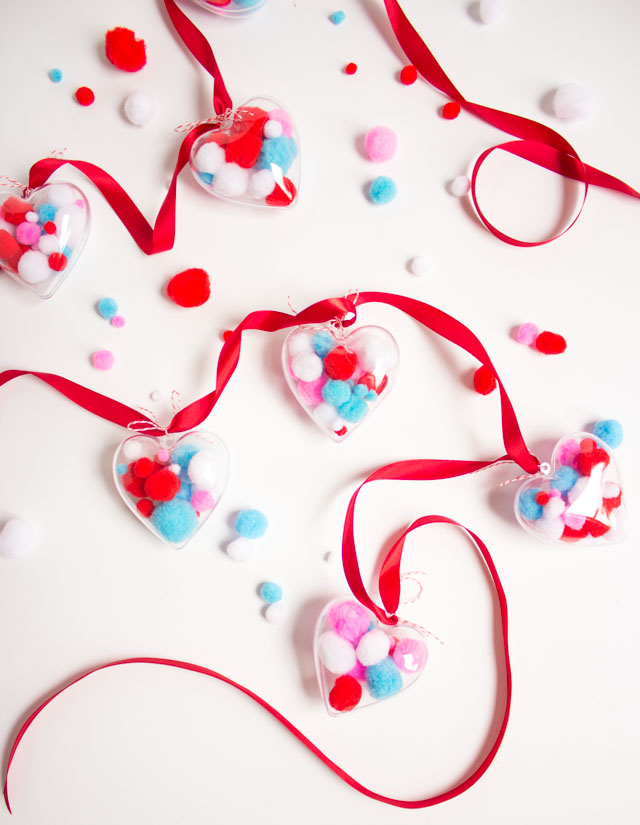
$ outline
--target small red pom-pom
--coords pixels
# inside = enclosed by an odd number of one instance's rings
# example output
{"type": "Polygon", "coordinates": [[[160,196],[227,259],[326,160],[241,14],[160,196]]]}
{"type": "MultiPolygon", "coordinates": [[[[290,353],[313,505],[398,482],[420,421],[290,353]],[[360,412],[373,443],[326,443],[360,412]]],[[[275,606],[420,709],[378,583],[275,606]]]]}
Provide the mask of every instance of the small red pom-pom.
{"type": "Polygon", "coordinates": [[[338,346],[329,352],[324,359],[324,368],[327,375],[331,378],[338,380],[347,380],[352,376],[356,369],[358,360],[356,353],[343,346],[338,346]]]}
{"type": "Polygon", "coordinates": [[[343,425],[340,429],[335,431],[335,434],[341,437],[347,433],[347,427],[343,425]]]}
{"type": "Polygon", "coordinates": [[[200,306],[208,300],[211,293],[209,276],[205,270],[198,268],[190,268],[174,276],[169,282],[167,289],[167,294],[170,299],[180,306],[185,307],[193,307],[200,306]]]}
{"type": "Polygon", "coordinates": [[[357,72],[358,68],[357,64],[353,62],[349,62],[345,67],[344,70],[345,74],[349,75],[353,75],[357,72]]]}
{"type": "Polygon", "coordinates": [[[78,88],[75,93],[75,97],[77,102],[81,105],[86,107],[94,103],[95,97],[94,92],[88,87],[84,86],[78,88]]]}
{"type": "Polygon", "coordinates": [[[441,112],[442,117],[449,120],[457,118],[460,113],[461,109],[460,104],[456,101],[451,101],[443,105],[441,112]]]}
{"type": "Polygon", "coordinates": [[[337,678],[335,683],[329,694],[329,705],[335,710],[342,712],[352,711],[358,704],[362,695],[362,687],[358,681],[353,676],[343,675],[337,678]]]}
{"type": "Polygon", "coordinates": [[[14,196],[10,196],[2,205],[0,211],[1,217],[9,223],[16,225],[24,222],[26,213],[32,211],[32,205],[14,196]]]}
{"type": "Polygon", "coordinates": [[[260,136],[252,131],[248,131],[243,135],[228,142],[225,147],[225,160],[229,163],[235,163],[242,168],[249,169],[253,167],[258,159],[262,146],[262,140],[260,136]]]}
{"type": "Polygon", "coordinates": [[[549,493],[545,491],[541,491],[536,494],[535,499],[536,503],[542,506],[546,505],[550,499],[549,493]]]}
{"type": "Polygon", "coordinates": [[[418,73],[416,67],[412,65],[407,65],[401,70],[400,75],[400,81],[405,85],[411,85],[417,81],[418,73]]]}
{"type": "Polygon", "coordinates": [[[177,475],[166,467],[151,474],[146,480],[144,486],[144,491],[147,496],[155,501],[168,501],[174,498],[180,488],[180,481],[177,475]]]}
{"type": "Polygon", "coordinates": [[[18,243],[14,237],[5,229],[0,229],[0,259],[6,261],[17,255],[19,256],[21,251],[18,243]]]}
{"type": "Polygon", "coordinates": [[[547,331],[542,331],[537,337],[535,341],[535,348],[543,354],[559,354],[565,351],[567,347],[566,340],[561,335],[547,331]]]}
{"type": "Polygon", "coordinates": [[[112,64],[123,71],[132,72],[140,71],[146,63],[146,47],[143,39],[136,39],[134,31],[123,27],[116,27],[105,34],[105,55],[112,64]]]}
{"type": "Polygon", "coordinates": [[[590,476],[593,468],[602,463],[605,467],[609,464],[610,458],[608,452],[602,448],[598,448],[588,452],[582,452],[577,456],[576,465],[577,470],[584,476],[590,476]]]}
{"type": "Polygon", "coordinates": [[[585,524],[581,528],[577,529],[572,528],[565,524],[563,533],[561,538],[566,541],[572,541],[581,539],[586,538],[588,534],[588,530],[585,521],[585,524]]]}
{"type": "Polygon", "coordinates": [[[296,188],[290,179],[284,176],[283,181],[287,191],[283,190],[277,183],[274,189],[265,199],[266,203],[273,206],[290,206],[296,196],[297,192],[296,188]]]}
{"type": "Polygon", "coordinates": [[[233,333],[233,331],[231,330],[224,330],[222,334],[223,341],[226,343],[229,339],[233,333]]]}
{"type": "Polygon", "coordinates": [[[589,453],[594,451],[597,447],[597,443],[591,438],[586,438],[581,440],[579,445],[581,452],[585,453],[589,453]]]}
{"type": "Polygon", "coordinates": [[[155,468],[154,461],[146,457],[136,460],[133,466],[133,471],[136,476],[142,479],[149,477],[155,468]]]}
{"type": "Polygon", "coordinates": [[[152,514],[155,508],[153,503],[148,499],[144,498],[139,500],[136,504],[137,509],[140,514],[145,518],[149,518],[152,514]]]}
{"type": "Polygon", "coordinates": [[[483,395],[487,395],[494,391],[497,385],[496,378],[486,365],[481,365],[475,372],[473,378],[473,382],[476,392],[483,395]]]}
{"type": "Polygon", "coordinates": [[[54,222],[52,221],[48,221],[44,223],[43,229],[46,234],[55,234],[56,232],[56,226],[54,222]]]}
{"type": "Polygon", "coordinates": [[[67,265],[67,259],[64,253],[56,252],[49,255],[48,260],[48,264],[51,269],[58,272],[64,270],[67,265]]]}
{"type": "Polygon", "coordinates": [[[133,496],[141,498],[144,494],[143,480],[137,477],[133,472],[133,464],[131,464],[129,468],[129,473],[122,477],[122,482],[125,490],[133,496]]]}
{"type": "Polygon", "coordinates": [[[597,538],[606,534],[610,529],[610,525],[603,522],[598,519],[587,517],[585,521],[585,526],[591,536],[597,538]]]}

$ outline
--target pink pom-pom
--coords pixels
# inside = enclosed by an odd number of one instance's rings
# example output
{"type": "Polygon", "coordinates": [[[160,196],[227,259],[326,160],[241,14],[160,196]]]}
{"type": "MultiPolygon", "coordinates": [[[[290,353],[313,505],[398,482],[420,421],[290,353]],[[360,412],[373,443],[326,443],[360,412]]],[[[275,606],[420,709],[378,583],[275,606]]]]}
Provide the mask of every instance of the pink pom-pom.
{"type": "Polygon", "coordinates": [[[155,460],[159,463],[164,464],[168,463],[170,459],[170,455],[169,451],[165,449],[162,449],[157,452],[155,456],[155,460]]]}
{"type": "Polygon", "coordinates": [[[100,350],[93,353],[91,357],[91,361],[94,368],[103,371],[109,370],[113,367],[115,359],[114,358],[114,354],[108,350],[100,350]]]}
{"type": "Polygon", "coordinates": [[[196,512],[205,512],[213,509],[214,501],[210,492],[206,490],[198,490],[193,493],[191,500],[191,503],[196,512]]]}
{"type": "Polygon", "coordinates": [[[416,673],[421,671],[425,665],[428,657],[428,652],[426,644],[419,639],[405,638],[397,642],[392,655],[395,663],[401,671],[409,673],[416,673]]]}
{"type": "Polygon", "coordinates": [[[374,162],[383,162],[391,159],[395,154],[397,147],[397,136],[390,128],[383,126],[375,126],[365,135],[364,145],[366,153],[370,160],[374,162]]]}
{"type": "Polygon", "coordinates": [[[16,229],[16,240],[21,244],[30,246],[38,241],[41,234],[41,227],[36,223],[26,221],[19,224],[16,229]]]}
{"type": "Polygon", "coordinates": [[[322,389],[326,381],[326,375],[319,378],[310,382],[299,381],[297,387],[299,398],[301,402],[310,406],[316,406],[323,402],[322,389]]]}
{"type": "Polygon", "coordinates": [[[579,443],[576,439],[568,439],[560,445],[557,451],[556,457],[559,464],[568,466],[575,469],[577,457],[581,451],[579,443]]]}
{"type": "Polygon", "coordinates": [[[353,644],[357,644],[362,636],[368,631],[370,623],[370,618],[368,612],[360,605],[356,602],[352,601],[346,601],[333,605],[329,610],[327,616],[327,625],[333,629],[336,633],[353,644]]]}
{"type": "Polygon", "coordinates": [[[347,675],[351,676],[359,681],[364,681],[366,677],[366,670],[365,666],[358,661],[354,667],[347,675]]]}
{"type": "Polygon", "coordinates": [[[110,322],[113,327],[117,328],[121,328],[125,325],[126,321],[125,317],[121,315],[117,315],[112,318],[110,322]]]}
{"type": "Polygon", "coordinates": [[[534,324],[529,322],[520,325],[517,329],[516,334],[516,340],[520,343],[527,346],[531,346],[534,344],[539,332],[539,328],[534,324]]]}
{"type": "Polygon", "coordinates": [[[268,112],[268,119],[272,121],[277,121],[281,123],[283,131],[283,135],[289,137],[293,134],[293,125],[289,115],[284,109],[275,109],[268,112]]]}

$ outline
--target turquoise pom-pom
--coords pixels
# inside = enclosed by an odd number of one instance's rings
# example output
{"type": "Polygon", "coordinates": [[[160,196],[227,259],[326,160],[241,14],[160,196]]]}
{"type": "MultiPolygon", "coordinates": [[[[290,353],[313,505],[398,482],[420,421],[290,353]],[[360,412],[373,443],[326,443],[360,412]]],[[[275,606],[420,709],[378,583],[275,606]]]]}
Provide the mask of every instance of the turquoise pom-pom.
{"type": "Polygon", "coordinates": [[[63,78],[63,74],[61,70],[57,68],[49,70],[49,77],[52,82],[57,83],[61,82],[63,78]]]}
{"type": "Polygon", "coordinates": [[[128,469],[128,465],[125,463],[121,463],[116,466],[116,471],[118,475],[124,475],[127,473],[128,469]]]}
{"type": "Polygon", "coordinates": [[[287,173],[297,154],[297,146],[295,141],[291,136],[282,136],[264,140],[254,170],[266,169],[270,169],[274,166],[279,167],[283,175],[287,173]]]}
{"type": "Polygon", "coordinates": [[[202,181],[208,185],[212,184],[214,179],[214,175],[210,173],[200,172],[198,172],[198,175],[202,181]]]}
{"type": "Polygon", "coordinates": [[[254,509],[244,509],[239,512],[235,521],[235,529],[239,536],[251,539],[256,539],[262,537],[266,532],[268,525],[268,521],[265,515],[261,511],[254,509]]]}
{"type": "Polygon", "coordinates": [[[53,221],[55,217],[57,211],[57,207],[52,204],[48,203],[44,203],[39,205],[36,209],[38,216],[38,223],[43,224],[49,221],[53,221]]]}
{"type": "Polygon", "coordinates": [[[550,479],[550,486],[552,489],[556,489],[563,493],[568,491],[573,487],[580,476],[579,472],[566,464],[558,468],[550,479]]]}
{"type": "Polygon", "coordinates": [[[260,597],[266,602],[270,604],[276,603],[282,599],[283,592],[281,586],[273,582],[265,582],[260,589],[260,597]]]}
{"type": "Polygon", "coordinates": [[[316,353],[320,358],[324,358],[334,347],[334,342],[333,338],[329,332],[325,330],[322,330],[315,333],[312,340],[313,346],[316,353]]]}
{"type": "Polygon", "coordinates": [[[352,391],[350,386],[346,381],[331,379],[322,387],[322,398],[328,403],[338,407],[350,400],[352,391]]]}
{"type": "Polygon", "coordinates": [[[345,11],[340,10],[331,14],[329,19],[333,24],[337,25],[341,24],[345,20],[346,16],[345,11]]]}
{"type": "Polygon", "coordinates": [[[368,391],[367,387],[363,384],[356,384],[353,389],[353,396],[357,399],[364,399],[366,396],[368,391]]]}
{"type": "Polygon", "coordinates": [[[99,300],[97,307],[98,312],[101,317],[107,320],[112,319],[118,312],[118,303],[112,298],[106,297],[99,300]]]}
{"type": "Polygon", "coordinates": [[[199,451],[198,447],[192,444],[181,444],[176,447],[171,454],[171,463],[176,463],[180,465],[182,469],[186,471],[191,460],[195,454],[199,451]]]}
{"type": "Polygon", "coordinates": [[[365,400],[353,397],[345,403],[338,407],[338,412],[341,418],[350,423],[356,423],[362,420],[368,413],[368,406],[365,400]]]}
{"type": "Polygon", "coordinates": [[[190,484],[182,480],[180,488],[178,492],[175,497],[176,498],[191,501],[192,489],[190,484]]]}
{"type": "Polygon", "coordinates": [[[369,198],[371,202],[377,205],[383,205],[392,201],[397,196],[397,186],[392,178],[385,176],[379,176],[372,181],[369,190],[369,198]]]}
{"type": "Polygon", "coordinates": [[[379,397],[377,393],[373,390],[369,390],[369,391],[365,397],[366,400],[370,402],[376,401],[379,397]]]}
{"type": "Polygon", "coordinates": [[[595,435],[603,441],[610,447],[614,449],[620,446],[623,440],[623,428],[620,422],[614,419],[597,421],[593,431],[595,435]]]}
{"type": "Polygon", "coordinates": [[[388,657],[376,665],[367,667],[365,672],[367,686],[370,694],[373,698],[378,700],[387,698],[393,695],[402,689],[402,674],[392,658],[388,657]]]}
{"type": "Polygon", "coordinates": [[[198,526],[198,518],[196,512],[189,502],[182,499],[175,498],[170,501],[164,502],[156,506],[151,516],[153,525],[163,538],[170,542],[175,543],[183,542],[193,534],[198,526]]]}
{"type": "Polygon", "coordinates": [[[531,488],[520,495],[518,505],[521,516],[526,519],[533,521],[542,517],[543,511],[543,507],[536,500],[536,496],[542,490],[535,488],[531,488]]]}

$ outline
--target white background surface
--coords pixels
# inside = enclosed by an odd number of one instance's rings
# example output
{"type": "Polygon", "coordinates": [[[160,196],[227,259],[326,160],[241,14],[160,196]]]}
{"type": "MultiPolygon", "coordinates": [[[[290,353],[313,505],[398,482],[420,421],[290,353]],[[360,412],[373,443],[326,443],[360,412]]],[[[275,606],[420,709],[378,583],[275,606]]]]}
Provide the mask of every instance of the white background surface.
{"type": "MultiPolygon", "coordinates": [[[[544,460],[556,439],[602,417],[619,417],[627,431],[618,459],[625,481],[631,534],[623,545],[587,549],[539,544],[516,524],[511,507],[516,485],[501,489],[498,481],[519,473],[505,468],[454,482],[374,485],[360,498],[356,537],[367,574],[385,543],[412,519],[432,511],[457,518],[479,533],[491,549],[508,596],[514,682],[512,717],[502,749],[484,778],[465,795],[427,812],[405,812],[370,801],[347,788],[258,707],[217,682],[179,671],[135,665],[94,676],[55,701],[25,737],[11,771],[14,822],[28,824],[321,822],[365,819],[370,823],[629,823],[637,821],[638,716],[637,328],[640,203],[593,190],[581,221],[564,239],[529,251],[499,244],[445,188],[446,181],[468,169],[476,153],[505,137],[467,115],[448,123],[437,115],[443,98],[421,81],[405,89],[395,78],[403,64],[378,0],[342,0],[338,3],[273,0],[253,18],[233,23],[184,2],[182,6],[211,40],[234,101],[269,94],[291,108],[301,136],[303,178],[299,205],[289,213],[236,207],[207,197],[185,170],[179,183],[177,241],[172,252],[145,258],[91,184],[71,170],[55,177],[80,184],[90,199],[94,226],[81,260],[54,299],[44,303],[6,277],[0,278],[0,367],[55,371],[132,405],[150,406],[150,391],[178,389],[187,402],[212,388],[221,332],[255,309],[296,307],[355,288],[397,291],[433,303],[471,326],[488,349],[510,392],[528,443],[544,460]],[[162,295],[168,277],[189,266],[204,266],[213,278],[213,299],[200,309],[180,310],[162,295]],[[567,354],[547,359],[514,343],[508,331],[525,320],[567,336],[567,354]],[[358,155],[357,139],[379,122],[399,133],[399,153],[381,170],[358,155]],[[396,179],[400,195],[383,209],[368,205],[362,188],[382,170],[396,179]],[[93,309],[103,295],[116,297],[129,323],[114,330],[93,309]],[[102,346],[115,351],[117,367],[104,375],[91,370],[89,355],[102,346]],[[438,264],[432,277],[419,280],[405,266],[416,254],[430,254],[438,264]],[[326,17],[341,6],[348,19],[337,28],[326,17]],[[352,59],[361,67],[353,78],[340,71],[352,59]]],[[[427,571],[424,599],[403,614],[442,636],[422,677],[407,695],[347,718],[329,719],[315,689],[311,652],[312,626],[323,602],[346,591],[340,566],[323,561],[326,550],[338,550],[347,498],[366,473],[389,461],[413,457],[487,459],[501,454],[497,397],[476,396],[468,387],[473,361],[389,308],[370,306],[359,317],[389,327],[401,345],[400,377],[385,404],[346,444],[334,445],[295,407],[279,370],[282,335],[247,334],[240,367],[206,426],[224,437],[232,457],[232,477],[226,496],[202,532],[179,554],[167,549],[134,520],[113,489],[112,453],[126,433],[80,409],[37,382],[24,378],[0,390],[0,522],[17,514],[36,526],[40,537],[29,558],[0,561],[0,737],[6,752],[19,723],[54,688],[94,664],[135,654],[174,657],[213,667],[247,685],[273,703],[349,773],[379,792],[415,799],[448,788],[474,768],[493,729],[496,684],[503,681],[494,653],[493,600],[485,572],[465,538],[438,526],[410,539],[406,568],[427,571]],[[256,561],[236,566],[223,553],[233,514],[241,506],[261,507],[272,523],[256,561]],[[267,577],[284,585],[289,618],[278,628],[264,622],[255,588],[267,577]]],[[[177,42],[157,2],[4,2],[0,39],[1,173],[24,179],[31,163],[55,149],[100,164],[122,183],[149,218],[156,218],[179,142],[172,127],[210,114],[211,80],[177,42]],[[104,31],[120,24],[146,38],[149,65],[136,76],[117,71],[102,56],[104,31]],[[146,129],[133,128],[120,113],[125,94],[138,87],[152,93],[159,113],[146,129]],[[80,84],[93,87],[97,103],[83,110],[71,97],[80,84]],[[54,65],[65,72],[56,86],[46,76],[54,65]]],[[[465,0],[405,0],[404,8],[453,80],[469,99],[557,125],[587,162],[638,185],[637,160],[640,4],[631,0],[510,1],[501,24],[483,28],[470,15],[465,0]],[[563,126],[539,108],[549,90],[571,79],[597,92],[599,112],[583,124],[563,126]]],[[[499,157],[483,177],[486,209],[507,230],[538,238],[559,220],[564,182],[499,157]]]]}

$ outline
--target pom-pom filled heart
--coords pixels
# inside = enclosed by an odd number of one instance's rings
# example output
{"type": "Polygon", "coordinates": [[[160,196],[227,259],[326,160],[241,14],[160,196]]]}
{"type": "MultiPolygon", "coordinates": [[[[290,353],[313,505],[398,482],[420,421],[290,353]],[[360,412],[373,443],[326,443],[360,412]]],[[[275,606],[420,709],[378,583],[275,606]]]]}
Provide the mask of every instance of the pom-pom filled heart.
{"type": "Polygon", "coordinates": [[[425,667],[429,652],[423,634],[414,627],[401,623],[391,627],[381,627],[371,612],[352,599],[337,599],[327,605],[317,621],[314,639],[314,654],[319,685],[328,713],[333,716],[356,709],[369,706],[398,693],[413,684],[425,667]]]}
{"type": "Polygon", "coordinates": [[[63,183],[44,184],[32,191],[27,198],[14,195],[0,196],[0,266],[16,281],[45,299],[51,297],[63,282],[82,251],[90,230],[90,211],[88,202],[81,190],[73,184],[63,183]]]}
{"type": "Polygon", "coordinates": [[[221,116],[215,130],[204,134],[194,143],[190,156],[190,167],[198,183],[209,193],[222,198],[253,205],[288,207],[296,201],[300,175],[299,140],[291,117],[278,102],[265,98],[255,98],[236,109],[221,116]]]}
{"type": "Polygon", "coordinates": [[[541,540],[586,544],[620,542],[626,536],[625,513],[621,483],[614,457],[606,443],[592,434],[578,433],[561,439],[554,449],[549,474],[536,476],[526,481],[518,491],[514,504],[517,520],[530,533],[541,540]]]}
{"type": "Polygon", "coordinates": [[[325,325],[294,329],[285,340],[283,347],[283,368],[286,379],[295,397],[314,422],[335,441],[341,441],[362,422],[388,393],[397,373],[398,349],[396,341],[387,330],[376,326],[361,327],[347,335],[340,329],[325,325]]]}
{"type": "Polygon", "coordinates": [[[267,0],[194,0],[195,3],[211,12],[224,16],[237,18],[248,15],[256,11],[264,5],[267,0]]]}
{"type": "Polygon", "coordinates": [[[217,436],[201,431],[192,431],[175,440],[139,435],[128,438],[117,448],[114,460],[114,478],[117,489],[129,508],[152,533],[175,549],[181,548],[194,536],[216,507],[226,487],[228,476],[228,455],[225,445],[217,436]]]}

